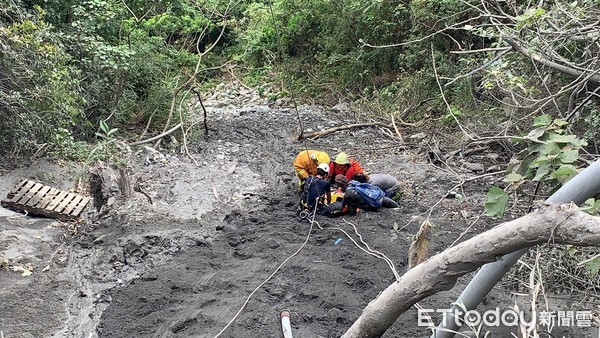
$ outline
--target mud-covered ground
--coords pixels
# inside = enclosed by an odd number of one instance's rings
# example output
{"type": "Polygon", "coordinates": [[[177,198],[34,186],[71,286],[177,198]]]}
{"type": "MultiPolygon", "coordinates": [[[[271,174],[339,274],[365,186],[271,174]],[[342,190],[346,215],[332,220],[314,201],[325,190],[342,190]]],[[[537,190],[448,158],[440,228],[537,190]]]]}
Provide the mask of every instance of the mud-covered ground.
{"type": "MultiPolygon", "coordinates": [[[[430,255],[441,252],[459,238],[465,239],[501,222],[481,215],[485,192],[502,177],[493,175],[465,183],[458,192],[463,198],[443,198],[462,179],[480,175],[472,165],[450,160],[451,167],[430,164],[428,139],[405,137],[413,146],[400,147],[390,131],[374,128],[338,132],[312,141],[293,141],[300,117],[305,133],[356,122],[355,112],[311,106],[299,106],[299,115],[288,100],[273,102],[243,88],[223,86],[207,100],[209,137],[195,136],[188,146],[197,164],[175,150],[177,145],[165,143],[164,160],[144,166],[148,153],[139,151],[132,156],[129,171],[149,198],[138,192],[127,200],[115,195],[100,212],[90,207],[85,211],[86,223],[66,224],[0,209],[0,259],[4,261],[0,274],[0,332],[3,337],[214,337],[235,317],[220,337],[281,337],[280,311],[290,309],[294,337],[339,337],[358,317],[364,307],[395,279],[387,263],[363,252],[336,227],[354,233],[351,222],[371,248],[388,255],[401,275],[407,268],[407,255],[412,237],[427,216],[436,226],[431,238],[430,255]],[[355,156],[369,172],[394,174],[405,186],[400,208],[334,219],[318,218],[320,229],[296,218],[295,176],[290,162],[303,148],[327,150],[332,156],[343,150],[355,156]],[[29,277],[15,270],[20,266],[32,271],[29,277]],[[255,293],[251,293],[270,277],[255,293]]],[[[42,159],[29,166],[0,172],[0,195],[4,196],[21,178],[29,178],[63,189],[75,188],[78,181],[85,182],[87,168],[42,159]]],[[[399,318],[383,337],[428,337],[430,331],[417,325],[417,312],[413,308],[399,318]]],[[[489,295],[482,309],[519,304],[526,308],[528,299],[501,287],[489,295]]],[[[468,275],[453,289],[419,302],[423,308],[447,308],[469,280],[468,275]]],[[[503,164],[500,154],[489,154],[468,160],[484,164],[484,169],[503,164]]],[[[594,337],[598,328],[571,330],[562,327],[561,336],[594,337]]],[[[507,328],[488,328],[494,338],[511,336],[507,328]]],[[[524,210],[515,205],[504,219],[521,216],[524,210]]],[[[576,306],[563,301],[557,310],[569,310],[576,306]]]]}

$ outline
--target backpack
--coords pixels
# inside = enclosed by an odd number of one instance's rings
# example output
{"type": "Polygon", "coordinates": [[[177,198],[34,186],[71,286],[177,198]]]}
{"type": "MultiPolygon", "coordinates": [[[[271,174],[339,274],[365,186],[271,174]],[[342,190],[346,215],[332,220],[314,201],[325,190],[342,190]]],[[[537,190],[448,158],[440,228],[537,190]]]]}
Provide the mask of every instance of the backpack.
{"type": "Polygon", "coordinates": [[[300,209],[304,209],[305,210],[309,209],[309,204],[308,197],[310,189],[318,180],[318,178],[314,176],[308,176],[305,181],[299,202],[299,205],[300,209]]]}
{"type": "Polygon", "coordinates": [[[297,211],[297,216],[302,220],[306,220],[310,222],[314,217],[315,212],[314,207],[311,208],[308,200],[310,188],[315,185],[320,179],[314,176],[308,176],[305,181],[303,189],[301,193],[301,196],[299,200],[297,211]]]}
{"type": "Polygon", "coordinates": [[[376,208],[380,208],[382,205],[382,201],[385,196],[385,192],[380,188],[376,186],[366,183],[360,183],[353,180],[349,182],[348,190],[354,190],[358,192],[366,201],[371,207],[376,208]]]}

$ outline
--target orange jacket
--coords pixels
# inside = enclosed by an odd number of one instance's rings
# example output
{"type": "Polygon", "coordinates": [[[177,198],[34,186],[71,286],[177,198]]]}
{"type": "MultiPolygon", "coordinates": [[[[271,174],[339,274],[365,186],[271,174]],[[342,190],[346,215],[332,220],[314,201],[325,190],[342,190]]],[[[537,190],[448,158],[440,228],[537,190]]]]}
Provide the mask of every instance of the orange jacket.
{"type": "Polygon", "coordinates": [[[317,165],[316,161],[311,158],[311,155],[319,153],[324,154],[329,158],[327,154],[323,152],[315,150],[304,150],[298,154],[294,161],[293,160],[293,165],[296,171],[298,177],[302,180],[306,179],[306,177],[316,175],[317,165]]]}
{"type": "Polygon", "coordinates": [[[359,162],[351,158],[349,160],[350,163],[339,167],[332,161],[330,165],[329,179],[332,184],[335,180],[335,176],[339,174],[345,175],[348,181],[352,180],[356,173],[364,173],[364,169],[362,167],[359,162]]]}

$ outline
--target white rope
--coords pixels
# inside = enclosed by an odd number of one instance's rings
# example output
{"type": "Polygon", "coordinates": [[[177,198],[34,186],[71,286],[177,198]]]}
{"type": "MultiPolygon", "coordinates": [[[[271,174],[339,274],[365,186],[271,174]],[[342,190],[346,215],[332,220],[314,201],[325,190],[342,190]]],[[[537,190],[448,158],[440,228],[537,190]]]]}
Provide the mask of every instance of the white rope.
{"type": "Polygon", "coordinates": [[[315,202],[315,208],[310,222],[310,226],[309,231],[304,241],[300,247],[291,255],[280,264],[267,279],[266,279],[252,291],[240,308],[231,320],[227,324],[214,338],[218,337],[234,322],[243,310],[248,303],[252,296],[278,272],[288,261],[299,253],[300,253],[307,243],[309,239],[313,229],[313,224],[317,224],[320,229],[321,227],[318,222],[314,220],[316,214],[317,204],[315,202]]]}
{"type": "Polygon", "coordinates": [[[306,245],[312,233],[314,224],[316,224],[319,229],[326,230],[338,230],[345,234],[347,238],[351,240],[360,250],[370,255],[383,260],[388,264],[396,280],[400,280],[400,276],[395,268],[393,261],[381,252],[371,249],[367,243],[363,240],[362,236],[358,231],[355,225],[343,219],[345,223],[349,224],[353,227],[354,231],[359,238],[361,243],[366,247],[366,249],[357,243],[344,229],[333,227],[323,228],[315,219],[318,203],[318,198],[317,198],[310,222],[310,226],[309,231],[302,245],[291,255],[287,258],[260,284],[251,292],[235,315],[226,325],[226,326],[213,337],[216,338],[220,336],[237,318],[246,306],[253,295],[265,284],[292,258],[301,252],[306,245]]]}
{"type": "Polygon", "coordinates": [[[366,249],[362,247],[343,229],[335,227],[322,228],[317,222],[320,229],[331,230],[336,230],[340,231],[346,235],[358,248],[369,255],[376,257],[385,261],[391,270],[396,280],[400,280],[400,276],[395,268],[393,261],[384,254],[378,251],[371,249],[367,243],[363,239],[361,235],[358,231],[355,225],[343,219],[344,222],[351,225],[353,227],[354,231],[359,238],[361,243],[366,247],[366,249]]]}

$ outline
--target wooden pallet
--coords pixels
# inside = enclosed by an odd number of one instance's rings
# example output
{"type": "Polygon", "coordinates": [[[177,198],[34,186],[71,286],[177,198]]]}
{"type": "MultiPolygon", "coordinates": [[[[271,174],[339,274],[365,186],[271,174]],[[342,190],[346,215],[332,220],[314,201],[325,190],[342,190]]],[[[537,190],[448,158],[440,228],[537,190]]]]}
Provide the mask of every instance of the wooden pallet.
{"type": "Polygon", "coordinates": [[[7,208],[11,208],[22,211],[26,211],[31,214],[38,215],[65,220],[75,220],[87,205],[91,198],[71,193],[47,186],[28,180],[23,180],[14,187],[7,195],[7,199],[1,201],[1,205],[7,208]]]}

